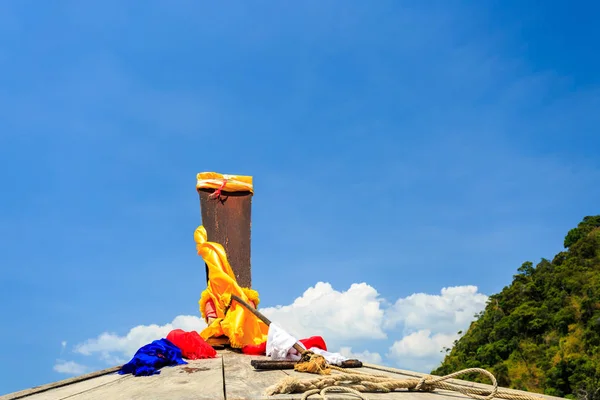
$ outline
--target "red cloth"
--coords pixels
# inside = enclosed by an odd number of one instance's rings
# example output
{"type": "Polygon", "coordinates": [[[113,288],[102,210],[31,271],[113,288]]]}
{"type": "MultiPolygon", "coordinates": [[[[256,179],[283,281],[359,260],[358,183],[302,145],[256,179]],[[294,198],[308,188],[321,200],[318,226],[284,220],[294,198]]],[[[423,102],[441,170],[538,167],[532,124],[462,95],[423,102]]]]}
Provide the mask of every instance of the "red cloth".
{"type": "Polygon", "coordinates": [[[180,349],[184,358],[191,359],[191,360],[209,358],[215,358],[217,354],[215,350],[199,335],[199,333],[194,331],[190,332],[186,332],[180,329],[172,330],[168,335],[166,339],[172,343],[180,349]]]}
{"type": "MultiPolygon", "coordinates": [[[[298,340],[308,349],[314,347],[318,348],[322,350],[327,351],[326,344],[324,340],[321,336],[312,336],[312,337],[305,339],[298,340]]],[[[243,353],[249,355],[265,355],[266,351],[266,341],[258,345],[248,345],[243,347],[242,350],[243,353]]]]}
{"type": "Polygon", "coordinates": [[[312,336],[312,337],[305,339],[301,339],[300,342],[308,349],[315,347],[320,349],[321,350],[327,351],[326,343],[325,343],[324,339],[320,336],[312,336]]]}
{"type": "Polygon", "coordinates": [[[247,345],[242,347],[242,351],[244,354],[251,355],[265,355],[266,351],[266,341],[258,345],[247,345]]]}

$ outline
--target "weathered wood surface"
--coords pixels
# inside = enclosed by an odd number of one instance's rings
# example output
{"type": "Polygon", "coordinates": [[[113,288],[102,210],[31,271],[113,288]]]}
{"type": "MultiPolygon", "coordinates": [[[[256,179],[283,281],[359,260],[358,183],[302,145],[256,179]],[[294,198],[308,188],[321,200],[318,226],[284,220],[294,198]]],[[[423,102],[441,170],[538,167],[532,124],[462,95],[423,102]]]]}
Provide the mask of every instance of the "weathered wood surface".
{"type": "Polygon", "coordinates": [[[92,388],[101,387],[124,377],[114,373],[114,371],[108,374],[100,375],[88,379],[84,376],[75,377],[45,385],[40,386],[13,393],[0,396],[0,400],[35,399],[35,400],[50,399],[59,399],[92,389],[92,388]]]}
{"type": "MultiPolygon", "coordinates": [[[[269,396],[265,394],[266,389],[289,376],[296,376],[302,379],[313,379],[316,375],[297,372],[293,370],[256,370],[250,365],[251,360],[268,360],[268,357],[247,356],[230,350],[220,350],[217,358],[191,361],[186,365],[161,368],[161,374],[148,377],[135,377],[131,375],[105,374],[95,373],[96,377],[83,380],[78,377],[52,384],[54,387],[40,393],[33,393],[35,388],[3,396],[0,396],[0,400],[24,399],[29,400],[113,400],[171,399],[176,400],[238,400],[242,399],[255,400],[300,400],[303,394],[288,394],[269,396]]],[[[367,393],[368,398],[372,400],[465,400],[469,398],[459,393],[439,390],[432,393],[402,391],[390,393],[367,393]]],[[[421,378],[424,374],[364,363],[364,367],[352,369],[364,373],[386,375],[396,379],[421,378]]],[[[461,385],[490,388],[491,386],[453,379],[452,383],[461,385]]],[[[352,398],[345,394],[331,394],[329,398],[342,400],[352,398]]],[[[551,400],[560,398],[539,395],[551,400]]]]}
{"type": "MultiPolygon", "coordinates": [[[[199,189],[202,223],[206,230],[208,240],[222,245],[226,251],[228,260],[236,277],[238,284],[242,287],[251,287],[251,210],[252,192],[222,192],[221,199],[209,198],[214,193],[214,189],[199,189]]],[[[207,278],[208,283],[208,268],[206,268],[207,278]]]]}
{"type": "Polygon", "coordinates": [[[259,399],[293,398],[285,396],[264,396],[265,389],[287,376],[286,373],[280,370],[274,370],[256,371],[250,364],[251,359],[270,359],[266,357],[248,356],[231,352],[227,353],[223,352],[223,364],[225,380],[225,385],[227,396],[227,400],[235,400],[246,399],[250,400],[259,399]]]}
{"type": "MultiPolygon", "coordinates": [[[[239,400],[243,399],[254,400],[299,400],[303,397],[301,393],[270,396],[265,395],[266,389],[288,376],[297,376],[302,379],[310,379],[316,377],[315,375],[288,370],[255,370],[250,363],[251,359],[268,360],[268,357],[250,357],[233,353],[225,354],[224,352],[223,357],[224,362],[225,384],[227,396],[227,400],[239,400]]],[[[404,391],[391,393],[367,393],[370,400],[439,400],[444,397],[449,397],[461,399],[468,399],[463,395],[451,392],[445,392],[443,397],[441,393],[422,393],[404,391]]],[[[364,367],[352,369],[353,371],[387,374],[399,379],[411,377],[381,371],[377,371],[364,367]]],[[[348,394],[332,394],[327,397],[331,399],[346,400],[350,398],[348,394]]]]}
{"type": "Polygon", "coordinates": [[[24,400],[61,400],[67,398],[77,400],[135,400],[158,399],[191,400],[224,400],[224,393],[222,367],[222,358],[198,360],[191,361],[186,365],[162,368],[160,374],[146,377],[135,377],[131,375],[123,375],[114,374],[74,383],[55,389],[25,397],[24,400]]]}

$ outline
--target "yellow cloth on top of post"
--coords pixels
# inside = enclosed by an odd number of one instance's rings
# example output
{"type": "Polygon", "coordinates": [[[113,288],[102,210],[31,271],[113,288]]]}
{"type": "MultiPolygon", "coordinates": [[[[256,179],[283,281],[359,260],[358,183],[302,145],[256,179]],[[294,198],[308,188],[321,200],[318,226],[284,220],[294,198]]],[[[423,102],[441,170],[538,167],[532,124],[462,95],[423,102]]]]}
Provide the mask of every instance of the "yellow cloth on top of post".
{"type": "Polygon", "coordinates": [[[226,315],[224,310],[231,304],[231,295],[235,294],[246,302],[253,301],[257,307],[260,300],[258,294],[255,290],[239,287],[222,245],[217,243],[208,241],[206,229],[199,225],[194,234],[198,254],[202,257],[208,268],[208,281],[207,288],[203,291],[199,302],[201,314],[205,317],[205,303],[210,299],[214,301],[217,318],[200,333],[201,337],[206,340],[211,337],[216,337],[224,335],[228,337],[232,347],[239,348],[248,345],[257,345],[267,341],[268,326],[241,305],[233,301],[226,315]]]}
{"type": "Polygon", "coordinates": [[[203,172],[197,174],[197,182],[196,186],[197,190],[202,188],[205,189],[213,189],[217,190],[220,189],[227,192],[231,192],[248,191],[253,193],[253,185],[252,176],[231,175],[212,172],[203,172]]]}

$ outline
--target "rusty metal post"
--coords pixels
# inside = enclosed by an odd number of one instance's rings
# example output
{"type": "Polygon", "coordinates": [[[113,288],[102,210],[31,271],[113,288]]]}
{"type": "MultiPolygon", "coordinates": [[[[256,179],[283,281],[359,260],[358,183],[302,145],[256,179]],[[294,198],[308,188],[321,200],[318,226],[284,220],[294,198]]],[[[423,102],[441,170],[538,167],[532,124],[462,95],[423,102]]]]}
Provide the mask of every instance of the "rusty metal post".
{"type": "MultiPolygon", "coordinates": [[[[222,245],[227,253],[227,257],[238,283],[242,287],[251,287],[251,207],[252,195],[251,191],[237,192],[229,192],[223,191],[219,197],[215,198],[209,197],[216,191],[212,189],[205,189],[198,189],[200,201],[202,223],[206,230],[208,240],[222,245]]],[[[206,278],[208,283],[208,267],[206,267],[206,278]]]]}

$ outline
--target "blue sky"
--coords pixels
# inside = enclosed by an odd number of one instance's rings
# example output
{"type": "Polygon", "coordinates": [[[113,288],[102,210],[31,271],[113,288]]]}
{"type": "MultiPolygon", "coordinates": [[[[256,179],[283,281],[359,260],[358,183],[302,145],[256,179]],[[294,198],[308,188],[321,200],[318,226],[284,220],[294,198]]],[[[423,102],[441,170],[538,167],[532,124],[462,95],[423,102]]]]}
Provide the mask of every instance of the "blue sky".
{"type": "MultiPolygon", "coordinates": [[[[204,283],[204,267],[194,248],[193,231],[201,221],[194,176],[201,171],[254,175],[252,279],[265,307],[290,304],[324,282],[346,297],[353,283],[365,283],[384,311],[399,299],[439,295],[442,288],[474,286],[486,296],[503,289],[523,261],[550,258],[562,248],[563,236],[585,216],[599,214],[600,140],[600,57],[595,50],[600,36],[594,17],[600,10],[598,3],[503,1],[381,1],[229,2],[227,7],[213,2],[74,1],[4,1],[0,6],[0,161],[3,192],[0,198],[0,299],[5,361],[0,364],[0,394],[64,378],[54,367],[58,359],[82,363],[71,347],[109,331],[124,336],[134,327],[170,323],[178,315],[198,316],[197,302],[204,283]]],[[[354,350],[380,352],[383,362],[393,364],[385,352],[408,331],[400,326],[380,337],[347,338],[354,350]]]]}

